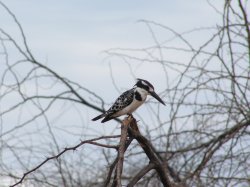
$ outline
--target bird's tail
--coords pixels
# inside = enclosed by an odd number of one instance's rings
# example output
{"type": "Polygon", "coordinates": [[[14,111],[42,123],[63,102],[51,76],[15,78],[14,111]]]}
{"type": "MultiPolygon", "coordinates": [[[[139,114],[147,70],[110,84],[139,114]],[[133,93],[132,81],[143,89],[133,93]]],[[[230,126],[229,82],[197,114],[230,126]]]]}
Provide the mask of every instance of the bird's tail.
{"type": "Polygon", "coordinates": [[[92,119],[92,121],[95,121],[100,119],[106,116],[105,112],[104,114],[99,115],[92,119]]]}

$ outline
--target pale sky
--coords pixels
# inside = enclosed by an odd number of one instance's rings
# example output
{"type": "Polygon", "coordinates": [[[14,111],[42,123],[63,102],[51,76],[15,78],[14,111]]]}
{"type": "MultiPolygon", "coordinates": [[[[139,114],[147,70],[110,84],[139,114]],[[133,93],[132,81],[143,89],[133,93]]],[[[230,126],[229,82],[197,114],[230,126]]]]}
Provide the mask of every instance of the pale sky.
{"type": "MultiPolygon", "coordinates": [[[[108,62],[104,60],[107,56],[102,52],[111,48],[140,48],[150,46],[154,44],[148,28],[144,23],[138,22],[142,19],[157,22],[172,28],[181,33],[194,28],[202,27],[215,26],[218,21],[218,17],[212,7],[208,5],[207,1],[164,0],[156,1],[131,0],[123,1],[110,0],[104,1],[91,0],[55,1],[45,0],[41,1],[29,0],[2,0],[13,11],[23,27],[30,47],[38,60],[47,64],[59,73],[97,92],[102,91],[97,88],[101,80],[103,85],[112,88],[109,69],[108,62]]],[[[119,72],[119,76],[115,76],[118,83],[124,88],[131,87],[134,83],[133,77],[129,76],[126,68],[122,68],[122,63],[114,70],[119,72]]],[[[15,27],[12,20],[8,18],[7,14],[0,10],[0,23],[11,32],[16,33],[15,27]]],[[[146,71],[137,71],[136,75],[143,78],[154,77],[152,82],[158,82],[158,77],[154,76],[155,72],[150,68],[146,71]]],[[[166,33],[159,31],[158,37],[163,40],[172,37],[166,33]]],[[[211,1],[211,3],[218,3],[218,1],[211,1]]]]}
{"type": "MultiPolygon", "coordinates": [[[[126,48],[133,49],[150,47],[155,44],[149,29],[145,23],[140,22],[140,20],[147,20],[156,22],[171,28],[180,33],[186,32],[195,28],[216,26],[221,21],[213,8],[209,5],[207,1],[192,1],[180,0],[172,1],[168,0],[154,1],[131,0],[123,1],[109,0],[105,1],[89,0],[56,1],[46,0],[41,1],[29,0],[2,0],[16,16],[23,28],[30,48],[37,60],[47,65],[62,76],[74,81],[78,83],[99,95],[110,105],[119,95],[123,91],[131,88],[136,83],[127,65],[117,58],[110,58],[104,51],[114,48],[126,48]],[[113,85],[110,75],[110,63],[112,67],[113,76],[117,85],[117,89],[113,85]]],[[[159,93],[167,88],[164,82],[165,75],[161,65],[157,66],[154,64],[145,64],[141,66],[131,61],[130,64],[135,77],[142,78],[150,81],[155,87],[156,92],[159,93]]],[[[10,16],[0,6],[0,27],[4,29],[18,40],[20,37],[17,27],[10,16]]],[[[167,31],[154,26],[154,31],[158,41],[163,42],[169,39],[174,35],[167,31]]],[[[189,59],[185,56],[181,56],[173,51],[164,55],[164,59],[169,60],[176,60],[185,63],[189,59]]],[[[207,38],[206,31],[205,33],[194,35],[189,39],[195,44],[207,38]]],[[[88,115],[88,121],[99,113],[92,110],[86,110],[80,106],[82,114],[79,116],[88,115]]],[[[65,120],[57,122],[59,126],[64,123],[73,121],[65,115],[65,120]]],[[[214,0],[210,2],[213,6],[217,7],[221,6],[220,2],[214,0]]],[[[138,109],[138,113],[141,114],[146,110],[145,106],[138,109]]],[[[171,44],[182,47],[178,40],[171,44]]],[[[171,77],[175,77],[170,69],[166,69],[171,77]]],[[[168,107],[163,109],[163,113],[167,114],[168,107]]],[[[7,130],[11,126],[6,126],[7,130]]],[[[75,114],[75,110],[71,113],[75,114]]]]}
{"type": "MultiPolygon", "coordinates": [[[[216,26],[220,21],[219,16],[207,1],[194,1],[178,0],[174,1],[168,0],[153,1],[131,0],[123,1],[109,0],[105,1],[89,0],[57,1],[45,0],[41,1],[29,0],[2,0],[16,16],[23,28],[30,48],[37,60],[48,65],[48,66],[61,75],[80,84],[99,95],[108,103],[112,104],[122,91],[129,89],[135,84],[135,80],[131,75],[127,64],[123,63],[118,58],[110,58],[104,51],[113,48],[126,48],[133,49],[150,47],[155,44],[149,29],[145,23],[140,22],[140,20],[147,20],[156,22],[171,28],[180,33],[186,32],[195,28],[216,26]],[[111,63],[113,75],[117,85],[118,91],[113,85],[110,75],[110,68],[111,63]]],[[[148,80],[154,85],[157,93],[161,93],[162,90],[166,89],[164,82],[164,72],[161,65],[157,66],[154,64],[145,64],[141,67],[133,62],[129,62],[136,77],[148,80]]],[[[10,16],[0,6],[0,27],[5,29],[9,33],[16,37],[17,41],[20,37],[17,27],[10,16]]],[[[158,41],[163,42],[173,37],[171,33],[157,27],[153,27],[158,41]]],[[[173,59],[185,63],[188,57],[173,53],[164,54],[164,59],[171,60],[173,59]]],[[[199,43],[208,37],[203,33],[188,38],[194,43],[199,43]]],[[[221,2],[213,0],[210,3],[219,8],[221,2]]],[[[99,113],[91,110],[89,116],[89,120],[99,113]]],[[[182,46],[177,41],[171,45],[182,46]]],[[[142,113],[145,107],[141,107],[138,113],[142,113]]],[[[167,70],[171,78],[171,69],[167,70]]],[[[167,112],[167,107],[163,109],[167,112]]],[[[83,113],[89,112],[84,110],[83,113]]]]}
{"type": "MultiPolygon", "coordinates": [[[[116,99],[119,94],[111,81],[109,64],[111,63],[114,76],[119,92],[129,89],[135,84],[134,80],[127,65],[116,58],[107,58],[108,56],[104,51],[114,48],[144,48],[156,45],[149,30],[145,23],[140,22],[140,20],[147,20],[156,22],[171,28],[180,33],[186,32],[195,28],[215,26],[221,21],[213,8],[204,0],[189,1],[185,0],[160,0],[156,1],[142,0],[128,0],[124,1],[110,0],[101,1],[93,0],[62,0],[58,1],[46,0],[2,0],[7,6],[16,16],[23,28],[30,48],[37,60],[47,65],[62,76],[74,81],[78,83],[99,95],[108,103],[112,103],[116,99]]],[[[92,110],[88,110],[81,106],[76,110],[66,106],[62,111],[57,111],[61,107],[56,105],[53,113],[49,113],[52,117],[52,123],[57,120],[57,125],[53,126],[57,131],[59,142],[65,147],[79,141],[78,137],[72,136],[59,130],[63,128],[73,133],[80,133],[78,125],[83,129],[82,124],[91,124],[86,134],[93,135],[97,128],[103,134],[107,135],[113,130],[114,126],[100,125],[100,123],[89,123],[91,119],[100,113],[92,110]],[[64,116],[59,119],[53,117],[58,113],[64,116]],[[64,115],[67,111],[69,115],[64,115]],[[82,119],[83,123],[79,123],[82,119]],[[88,115],[87,119],[84,118],[88,115]]],[[[153,83],[158,94],[166,88],[162,82],[164,75],[161,66],[157,67],[154,65],[149,64],[142,66],[131,63],[131,67],[136,77],[146,79],[153,83]]],[[[4,29],[18,40],[20,38],[20,34],[11,17],[0,6],[0,27],[4,29]]],[[[154,31],[159,41],[162,42],[172,37],[171,33],[155,27],[154,31]]],[[[15,126],[16,124],[12,116],[6,116],[3,132],[15,126]]],[[[164,59],[174,59],[185,63],[187,56],[180,56],[174,53],[165,54],[164,59]]],[[[202,40],[206,39],[207,35],[201,35],[197,34],[194,38],[189,38],[194,43],[198,43],[202,40]]],[[[214,0],[210,2],[216,7],[220,6],[222,2],[214,0]]],[[[146,111],[146,107],[141,107],[138,112],[141,114],[146,111]]],[[[21,130],[20,134],[26,130],[30,130],[31,125],[21,130]]],[[[38,133],[42,138],[38,141],[43,141],[43,133],[38,133]]],[[[169,107],[165,107],[162,113],[167,111],[169,107]]],[[[178,46],[178,41],[172,44],[178,46]]],[[[45,125],[42,122],[36,126],[45,125]]],[[[171,74],[171,70],[167,69],[167,71],[171,74]]],[[[39,138],[37,133],[35,137],[39,138]]]]}

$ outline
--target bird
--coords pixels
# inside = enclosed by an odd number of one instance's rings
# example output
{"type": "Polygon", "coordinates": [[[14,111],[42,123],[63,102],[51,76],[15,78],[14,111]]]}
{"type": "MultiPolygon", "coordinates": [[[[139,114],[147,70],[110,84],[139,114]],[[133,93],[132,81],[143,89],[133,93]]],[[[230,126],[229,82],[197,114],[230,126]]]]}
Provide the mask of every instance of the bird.
{"type": "Polygon", "coordinates": [[[151,95],[161,103],[165,106],[165,104],[161,98],[156,94],[154,90],[154,86],[149,82],[148,81],[143,79],[137,78],[137,81],[133,88],[126,91],[119,96],[114,103],[107,111],[100,115],[99,115],[92,119],[92,121],[95,121],[104,118],[101,122],[104,123],[110,120],[123,115],[127,115],[132,116],[132,113],[146,101],[147,95],[151,95]]]}

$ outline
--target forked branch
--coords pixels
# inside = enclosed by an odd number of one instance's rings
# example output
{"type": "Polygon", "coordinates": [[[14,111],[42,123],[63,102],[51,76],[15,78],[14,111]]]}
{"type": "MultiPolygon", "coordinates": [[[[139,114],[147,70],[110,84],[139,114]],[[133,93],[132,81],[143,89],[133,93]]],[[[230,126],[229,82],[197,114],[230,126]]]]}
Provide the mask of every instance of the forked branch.
{"type": "MultiPolygon", "coordinates": [[[[144,177],[147,173],[153,169],[155,169],[160,179],[162,184],[166,187],[186,186],[180,182],[182,181],[178,181],[181,183],[176,184],[172,182],[176,176],[172,176],[174,172],[169,172],[168,169],[168,164],[165,162],[163,160],[157,152],[156,150],[150,142],[151,141],[147,140],[144,136],[142,136],[138,128],[136,120],[132,117],[132,118],[129,116],[122,121],[121,130],[120,142],[118,151],[118,155],[117,157],[111,166],[114,168],[116,164],[116,172],[114,176],[114,180],[112,184],[112,187],[121,187],[122,185],[122,172],[124,160],[124,154],[130,144],[130,140],[135,139],[136,139],[142,149],[143,149],[149,160],[149,164],[139,171],[132,179],[128,184],[127,186],[131,187],[138,183],[139,180],[144,177]],[[130,139],[126,139],[129,134],[130,139]],[[170,177],[173,177],[173,180],[170,180],[170,177]],[[129,140],[129,144],[128,143],[129,140]]],[[[113,169],[109,173],[108,177],[105,183],[105,186],[108,186],[113,169]]]]}
{"type": "Polygon", "coordinates": [[[91,144],[96,145],[102,147],[108,148],[112,148],[117,149],[117,146],[107,145],[95,142],[102,139],[117,138],[121,136],[119,135],[115,135],[113,136],[103,136],[96,138],[91,139],[83,141],[82,141],[78,144],[72,147],[69,147],[62,150],[62,151],[55,155],[47,158],[42,162],[36,166],[32,169],[31,169],[25,173],[23,175],[20,179],[19,181],[9,187],[13,187],[18,185],[21,184],[28,175],[34,172],[44,165],[49,161],[55,159],[57,159],[65,153],[69,151],[74,151],[81,146],[85,144],[91,144]]]}

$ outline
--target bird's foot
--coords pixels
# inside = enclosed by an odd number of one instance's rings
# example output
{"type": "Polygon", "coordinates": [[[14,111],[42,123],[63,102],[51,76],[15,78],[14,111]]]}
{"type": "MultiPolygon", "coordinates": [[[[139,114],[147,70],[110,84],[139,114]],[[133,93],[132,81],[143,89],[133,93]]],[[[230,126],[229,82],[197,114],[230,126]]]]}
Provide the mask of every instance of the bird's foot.
{"type": "Polygon", "coordinates": [[[132,114],[128,114],[128,119],[134,119],[133,115],[132,114]]]}
{"type": "Polygon", "coordinates": [[[128,116],[124,118],[123,123],[125,125],[129,125],[134,119],[134,118],[132,114],[127,114],[128,116]]]}

